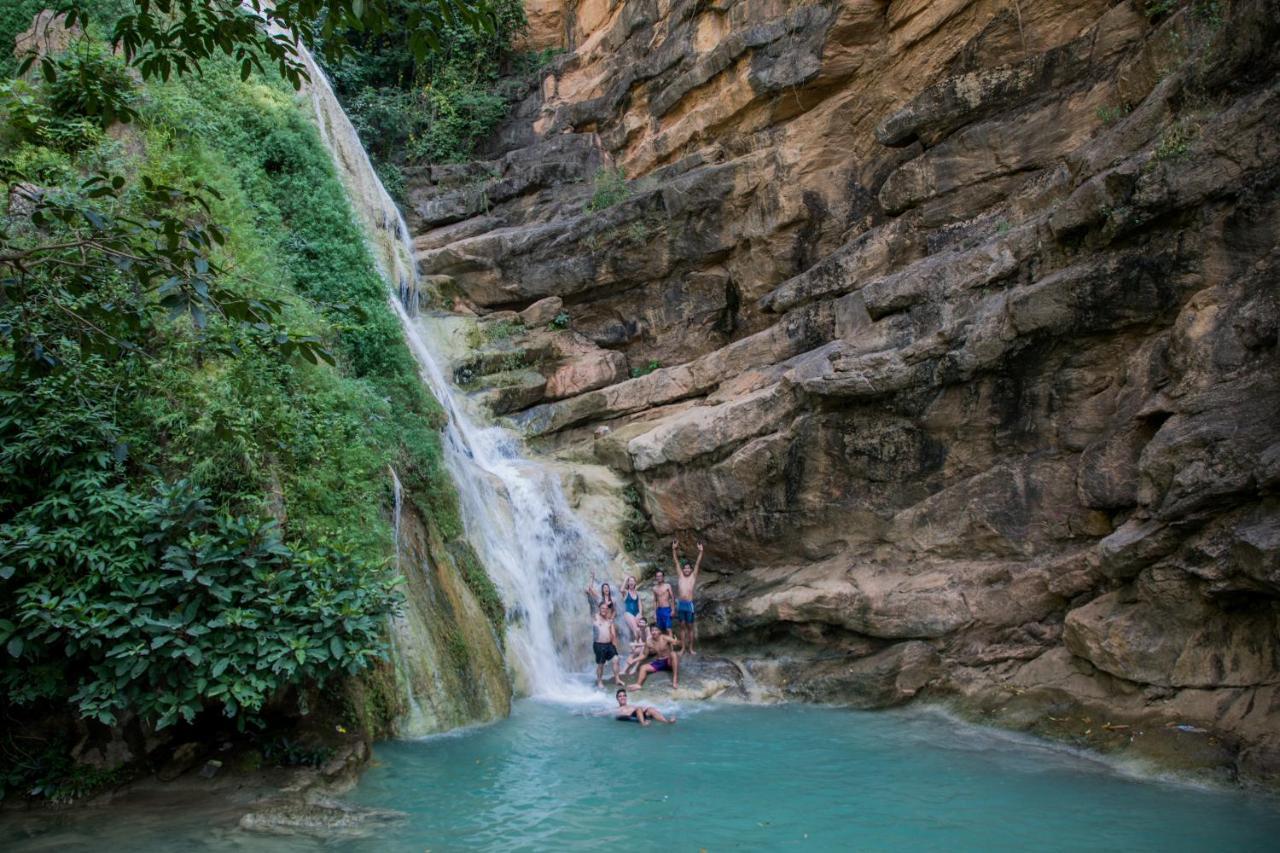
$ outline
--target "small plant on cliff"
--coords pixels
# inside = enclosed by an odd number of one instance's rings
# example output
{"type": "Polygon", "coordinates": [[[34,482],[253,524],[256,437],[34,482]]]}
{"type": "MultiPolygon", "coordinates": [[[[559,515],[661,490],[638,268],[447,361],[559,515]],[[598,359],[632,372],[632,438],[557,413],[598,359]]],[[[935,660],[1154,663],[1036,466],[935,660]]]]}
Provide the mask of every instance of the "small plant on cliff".
{"type": "Polygon", "coordinates": [[[1129,113],[1130,109],[1128,105],[1124,105],[1114,106],[1109,105],[1099,107],[1096,111],[1096,117],[1105,127],[1114,124],[1129,113]]]}
{"type": "Polygon", "coordinates": [[[660,362],[656,360],[651,360],[641,367],[640,366],[631,368],[630,372],[631,378],[638,378],[649,374],[663,367],[660,362]]]}
{"type": "Polygon", "coordinates": [[[1191,145],[1199,135],[1199,128],[1191,122],[1185,120],[1181,120],[1165,130],[1161,136],[1153,151],[1153,159],[1157,161],[1167,161],[1179,159],[1188,153],[1191,145]]]}
{"type": "Polygon", "coordinates": [[[623,170],[619,168],[603,168],[598,171],[595,177],[594,192],[586,208],[588,212],[598,212],[616,205],[628,199],[632,193],[623,170]]]}
{"type": "Polygon", "coordinates": [[[561,311],[555,317],[548,325],[549,330],[563,330],[569,327],[571,320],[570,316],[567,312],[561,311]]]}

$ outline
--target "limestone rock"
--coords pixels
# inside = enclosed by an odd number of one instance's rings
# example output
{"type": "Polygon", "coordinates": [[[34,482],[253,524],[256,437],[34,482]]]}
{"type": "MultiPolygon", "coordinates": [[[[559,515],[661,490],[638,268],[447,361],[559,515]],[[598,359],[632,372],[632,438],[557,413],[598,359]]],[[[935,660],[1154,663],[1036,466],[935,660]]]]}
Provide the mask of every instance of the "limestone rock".
{"type": "MultiPolygon", "coordinates": [[[[628,532],[705,539],[714,569],[705,584],[708,642],[745,655],[744,668],[786,695],[880,706],[921,693],[959,698],[1017,726],[1075,739],[1088,732],[1049,721],[1050,705],[1141,721],[1195,720],[1219,745],[1151,737],[1144,748],[1170,761],[1179,749],[1232,771],[1275,776],[1280,763],[1275,642],[1280,465],[1280,172],[1279,13],[1268,0],[1222,3],[1220,21],[1188,12],[1150,18],[1135,3],[1054,0],[1018,6],[953,1],[795,6],[679,0],[663,5],[594,1],[558,10],[566,49],[471,164],[432,166],[410,176],[408,216],[422,273],[450,276],[458,305],[489,311],[528,306],[519,345],[469,356],[490,386],[517,350],[530,372],[486,399],[561,465],[608,466],[628,495],[628,532]],[[596,173],[607,164],[627,178],[612,205],[594,201],[596,173]],[[555,298],[572,307],[572,331],[540,330],[555,298]]],[[[620,513],[599,511],[615,538],[620,513]]]]}
{"type": "Polygon", "coordinates": [[[535,327],[544,326],[552,322],[561,311],[563,306],[563,300],[557,296],[551,296],[537,301],[519,313],[521,322],[527,327],[535,327]]]}

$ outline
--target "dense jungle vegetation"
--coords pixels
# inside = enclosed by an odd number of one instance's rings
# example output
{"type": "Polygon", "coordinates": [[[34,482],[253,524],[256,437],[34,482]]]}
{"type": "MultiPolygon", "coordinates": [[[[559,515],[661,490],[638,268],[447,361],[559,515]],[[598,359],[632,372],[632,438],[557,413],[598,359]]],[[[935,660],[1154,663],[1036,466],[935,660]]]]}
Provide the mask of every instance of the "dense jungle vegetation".
{"type": "MultiPolygon", "coordinates": [[[[375,33],[364,30],[349,30],[339,33],[346,48],[341,58],[326,63],[335,91],[344,104],[386,188],[400,199],[406,190],[404,169],[427,164],[463,162],[471,157],[478,143],[490,134],[507,114],[511,100],[520,94],[523,76],[547,63],[553,52],[523,52],[517,47],[528,26],[521,0],[492,0],[492,28],[453,26],[442,29],[438,48],[424,53],[415,51],[411,33],[400,31],[375,33]]],[[[413,0],[389,0],[391,14],[404,17],[423,4],[413,0]]]]}
{"type": "MultiPolygon", "coordinates": [[[[461,532],[452,490],[441,464],[441,410],[423,387],[331,162],[292,85],[298,75],[289,55],[255,47],[256,35],[209,23],[214,41],[185,45],[135,20],[136,50],[111,50],[112,24],[138,9],[128,0],[90,2],[65,51],[29,66],[7,50],[46,2],[18,0],[0,12],[0,189],[5,197],[0,227],[0,483],[0,791],[67,797],[93,786],[68,760],[61,722],[158,730],[204,723],[261,731],[273,707],[317,685],[364,671],[385,657],[385,622],[399,595],[390,569],[389,466],[446,539],[461,532]],[[37,720],[58,721],[46,732],[30,729],[37,720]]],[[[378,7],[397,28],[395,60],[419,75],[458,74],[450,39],[470,31],[467,15],[440,18],[439,6],[378,7]]],[[[299,0],[292,5],[309,13],[344,11],[333,26],[315,24],[301,34],[327,42],[327,59],[361,87],[377,85],[389,55],[369,47],[385,26],[353,27],[353,0],[299,0]],[[353,34],[353,50],[343,57],[344,33],[353,34]]],[[[439,125],[425,156],[462,148],[470,126],[439,125]]],[[[161,22],[209,12],[197,2],[152,5],[161,22]]],[[[483,77],[501,50],[469,52],[469,72],[483,77]]],[[[502,27],[522,17],[507,9],[502,27]]]]}

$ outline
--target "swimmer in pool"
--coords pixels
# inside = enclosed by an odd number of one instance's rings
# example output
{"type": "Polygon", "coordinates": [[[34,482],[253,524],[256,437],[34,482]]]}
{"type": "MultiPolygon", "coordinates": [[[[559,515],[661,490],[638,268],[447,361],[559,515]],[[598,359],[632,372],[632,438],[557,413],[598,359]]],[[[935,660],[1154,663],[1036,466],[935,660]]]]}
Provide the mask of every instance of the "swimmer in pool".
{"type": "Polygon", "coordinates": [[[663,715],[661,711],[651,706],[632,705],[628,703],[627,691],[620,687],[615,694],[618,708],[611,710],[617,720],[627,722],[637,722],[644,726],[649,726],[649,720],[656,720],[663,723],[672,724],[677,723],[674,715],[669,718],[663,715]]]}

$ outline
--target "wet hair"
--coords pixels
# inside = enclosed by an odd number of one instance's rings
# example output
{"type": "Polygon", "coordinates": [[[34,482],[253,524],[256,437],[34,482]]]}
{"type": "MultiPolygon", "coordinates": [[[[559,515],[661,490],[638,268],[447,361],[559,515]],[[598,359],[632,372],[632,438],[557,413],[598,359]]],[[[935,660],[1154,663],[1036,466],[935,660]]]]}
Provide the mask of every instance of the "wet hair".
{"type": "Polygon", "coordinates": [[[618,688],[615,693],[615,699],[619,695],[625,695],[627,692],[625,688],[618,688]]]}
{"type": "Polygon", "coordinates": [[[600,590],[602,598],[607,596],[609,600],[612,600],[612,591],[608,582],[602,582],[601,585],[600,590]]]}
{"type": "Polygon", "coordinates": [[[692,568],[692,564],[691,562],[687,560],[683,562],[683,568],[692,568]]]}
{"type": "Polygon", "coordinates": [[[638,584],[634,575],[628,575],[624,580],[624,590],[637,586],[638,584]]]}

